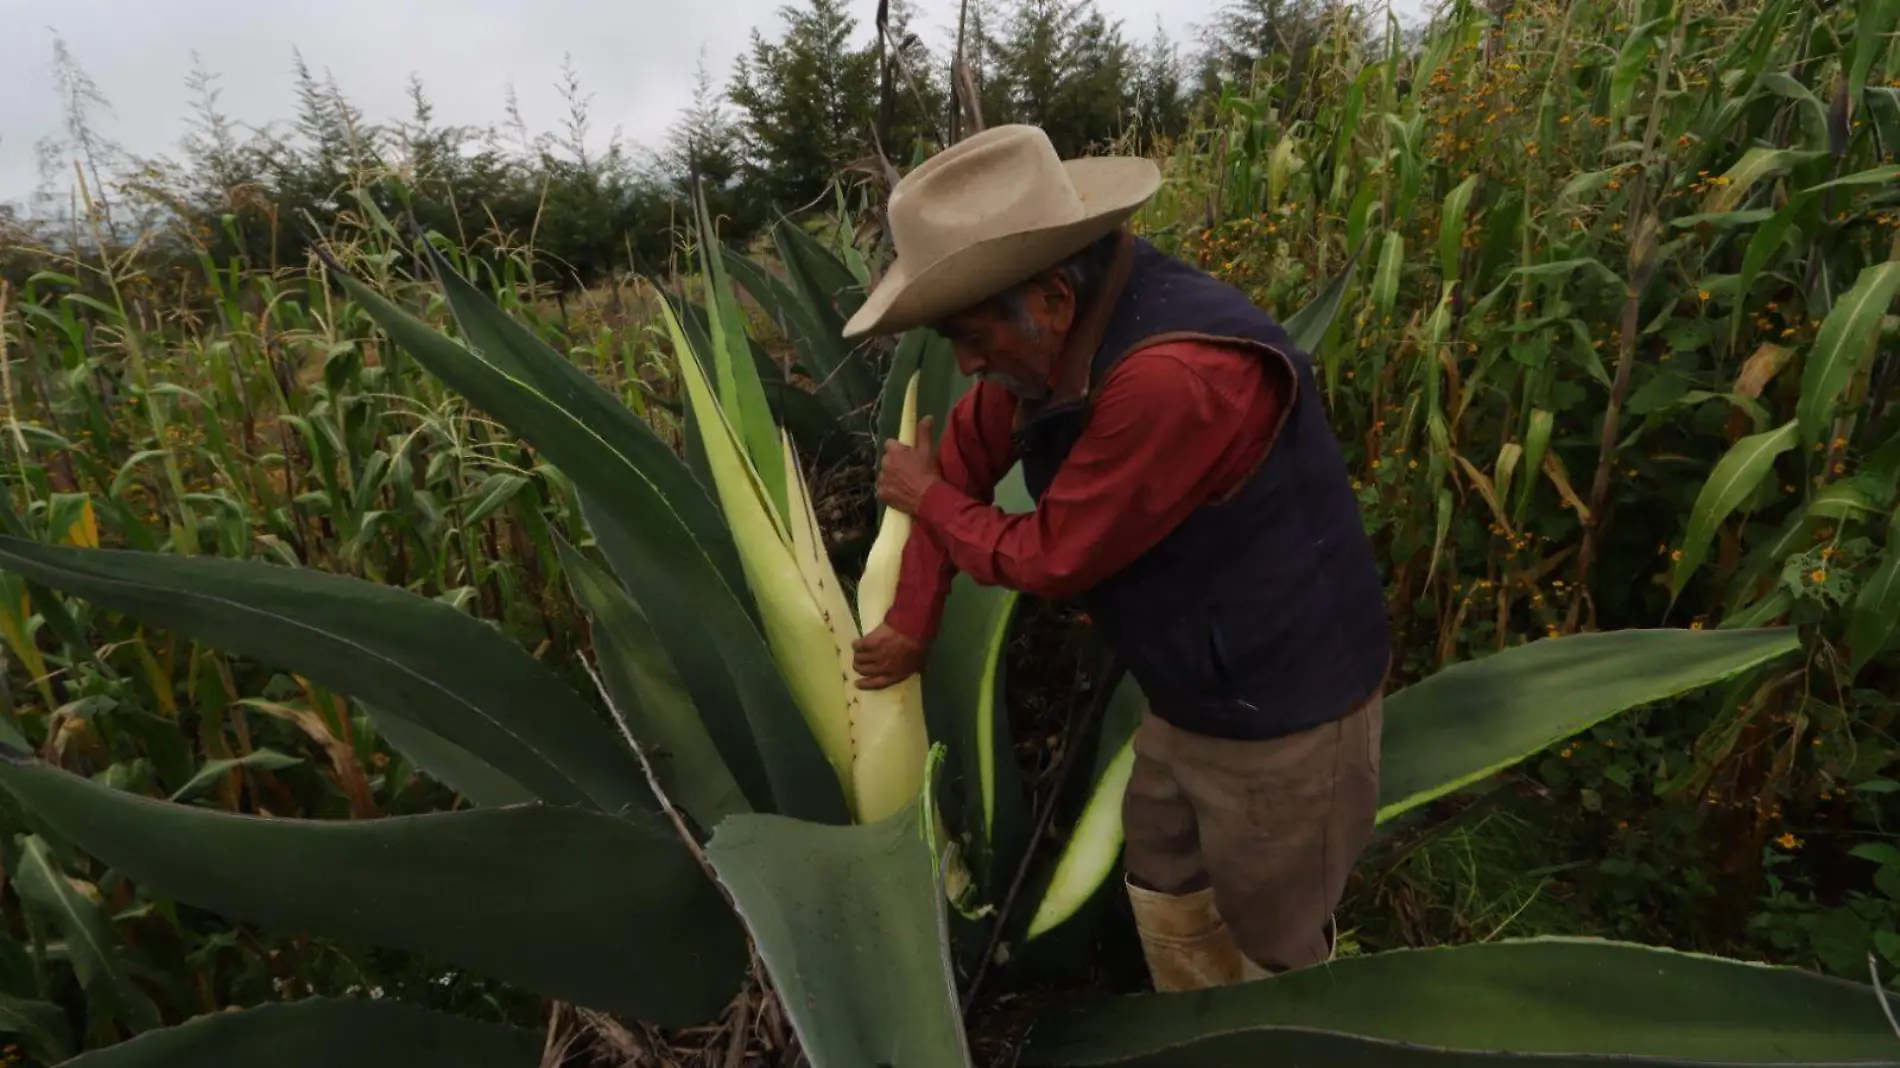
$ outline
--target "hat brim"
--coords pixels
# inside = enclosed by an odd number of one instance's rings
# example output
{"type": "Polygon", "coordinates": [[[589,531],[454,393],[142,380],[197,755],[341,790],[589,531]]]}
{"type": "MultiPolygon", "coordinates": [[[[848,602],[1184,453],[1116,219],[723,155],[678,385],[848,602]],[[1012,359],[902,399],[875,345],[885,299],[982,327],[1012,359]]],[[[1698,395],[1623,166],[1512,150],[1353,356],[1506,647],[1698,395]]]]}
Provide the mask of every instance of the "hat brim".
{"type": "Polygon", "coordinates": [[[843,329],[844,338],[896,333],[938,321],[970,307],[1053,266],[1120,226],[1152,197],[1160,186],[1160,170],[1152,161],[1137,157],[1094,157],[1063,161],[1084,209],[1083,217],[1063,224],[1020,231],[980,241],[914,269],[901,258],[893,263],[843,329]]]}

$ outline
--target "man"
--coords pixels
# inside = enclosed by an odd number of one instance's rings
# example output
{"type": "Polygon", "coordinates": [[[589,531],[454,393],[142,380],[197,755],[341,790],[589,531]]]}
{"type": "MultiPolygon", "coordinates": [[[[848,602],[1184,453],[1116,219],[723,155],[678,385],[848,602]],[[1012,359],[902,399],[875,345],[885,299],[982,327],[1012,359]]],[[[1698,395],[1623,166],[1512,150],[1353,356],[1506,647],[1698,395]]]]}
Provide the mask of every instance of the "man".
{"type": "Polygon", "coordinates": [[[1390,657],[1382,582],[1305,354],[1240,292],[1128,235],[1122,224],[1159,188],[1159,170],[1142,158],[1060,160],[1040,129],[1007,125],[974,136],[929,159],[896,185],[887,210],[898,257],[845,329],[848,338],[929,325],[952,342],[960,369],[980,380],[949,413],[940,444],[920,425],[917,448],[887,442],[877,487],[881,501],[915,518],[893,611],[854,648],[862,687],[888,687],[921,669],[954,573],[1041,597],[1079,600],[1149,699],[1124,804],[1128,890],[1151,976],[1161,990],[1205,986],[1320,963],[1332,953],[1331,913],[1372,830],[1378,795],[1381,694],[1390,657]],[[1036,510],[1015,516],[992,507],[994,486],[1019,460],[1036,510]]]}

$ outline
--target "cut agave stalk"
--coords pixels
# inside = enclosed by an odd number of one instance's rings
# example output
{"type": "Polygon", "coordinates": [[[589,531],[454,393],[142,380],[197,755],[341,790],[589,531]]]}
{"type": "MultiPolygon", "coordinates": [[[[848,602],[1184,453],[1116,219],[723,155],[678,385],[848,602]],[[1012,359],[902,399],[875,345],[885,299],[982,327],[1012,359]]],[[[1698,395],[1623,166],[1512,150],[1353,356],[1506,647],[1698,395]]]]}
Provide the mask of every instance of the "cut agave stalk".
{"type": "MultiPolygon", "coordinates": [[[[912,802],[922,785],[928,745],[920,677],[915,675],[885,690],[861,691],[852,713],[853,779],[848,791],[856,798],[860,822],[874,822],[912,802]]],[[[881,626],[894,601],[904,549],[911,530],[911,518],[894,508],[886,508],[857,589],[859,617],[866,634],[881,626]]],[[[915,446],[918,376],[913,372],[906,392],[898,439],[907,446],[915,446]]]]}

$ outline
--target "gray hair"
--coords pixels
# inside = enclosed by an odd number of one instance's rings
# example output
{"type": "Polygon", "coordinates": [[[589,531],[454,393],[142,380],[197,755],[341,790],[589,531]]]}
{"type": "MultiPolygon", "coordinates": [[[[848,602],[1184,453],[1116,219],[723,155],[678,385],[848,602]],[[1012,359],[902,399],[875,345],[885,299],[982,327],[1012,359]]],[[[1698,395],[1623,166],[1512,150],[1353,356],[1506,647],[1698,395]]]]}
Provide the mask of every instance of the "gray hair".
{"type": "Polygon", "coordinates": [[[1111,232],[1061,261],[1053,267],[998,294],[987,302],[1025,334],[1033,336],[1039,333],[1039,327],[1028,312],[1027,294],[1039,279],[1049,274],[1065,279],[1077,296],[1078,302],[1090,297],[1105,272],[1115,250],[1118,232],[1111,232]]]}

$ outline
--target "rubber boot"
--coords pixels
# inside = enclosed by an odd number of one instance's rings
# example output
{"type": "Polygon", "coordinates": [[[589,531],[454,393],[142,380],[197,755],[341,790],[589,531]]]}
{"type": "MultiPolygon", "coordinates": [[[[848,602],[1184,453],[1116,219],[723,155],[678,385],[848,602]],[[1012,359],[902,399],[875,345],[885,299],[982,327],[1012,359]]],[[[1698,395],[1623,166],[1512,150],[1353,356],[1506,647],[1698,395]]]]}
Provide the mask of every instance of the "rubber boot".
{"type": "Polygon", "coordinates": [[[1186,894],[1172,895],[1146,889],[1127,881],[1126,886],[1148,969],[1156,991],[1180,991],[1232,984],[1242,981],[1246,961],[1216,909],[1212,887],[1186,894]]]}

